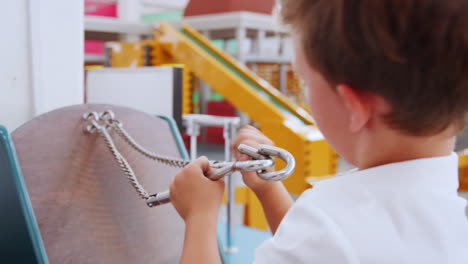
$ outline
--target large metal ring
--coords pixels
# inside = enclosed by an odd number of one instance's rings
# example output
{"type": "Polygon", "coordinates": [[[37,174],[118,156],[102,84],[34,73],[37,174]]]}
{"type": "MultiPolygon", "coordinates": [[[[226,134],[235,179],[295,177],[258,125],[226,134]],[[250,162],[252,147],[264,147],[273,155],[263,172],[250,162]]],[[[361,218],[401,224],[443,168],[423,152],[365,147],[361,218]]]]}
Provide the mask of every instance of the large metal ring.
{"type": "Polygon", "coordinates": [[[269,181],[279,181],[284,179],[290,176],[294,172],[295,168],[295,160],[292,154],[287,151],[283,149],[272,146],[266,145],[260,145],[258,152],[260,154],[273,157],[277,157],[283,160],[287,165],[282,169],[277,171],[267,172],[257,172],[258,176],[263,179],[269,181]]]}

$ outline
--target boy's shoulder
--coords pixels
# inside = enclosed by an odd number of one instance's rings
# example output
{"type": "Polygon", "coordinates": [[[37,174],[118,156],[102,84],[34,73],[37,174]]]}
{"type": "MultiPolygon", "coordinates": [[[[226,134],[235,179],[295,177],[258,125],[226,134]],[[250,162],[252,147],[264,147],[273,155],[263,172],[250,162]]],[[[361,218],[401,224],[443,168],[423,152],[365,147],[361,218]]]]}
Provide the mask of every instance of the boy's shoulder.
{"type": "Polygon", "coordinates": [[[257,255],[276,250],[279,256],[273,255],[287,263],[308,263],[314,261],[319,263],[464,263],[458,260],[468,261],[468,253],[465,249],[468,244],[468,220],[461,214],[466,206],[466,201],[458,197],[456,192],[457,182],[457,158],[454,154],[449,156],[401,162],[353,172],[333,179],[322,181],[302,194],[284,218],[274,237],[258,250],[257,255]],[[297,253],[302,261],[296,261],[297,253]],[[448,251],[440,250],[440,246],[448,251]],[[375,262],[365,262],[370,259],[375,262]]]}
{"type": "Polygon", "coordinates": [[[410,190],[413,192],[425,189],[431,192],[436,192],[442,189],[456,191],[458,187],[458,157],[455,153],[445,156],[433,157],[410,160],[386,164],[362,170],[354,169],[339,174],[335,177],[324,181],[317,182],[312,190],[319,191],[324,194],[332,189],[338,189],[342,190],[363,187],[370,191],[374,189],[381,191],[385,189],[393,190],[397,188],[400,190],[410,190]]]}
{"type": "Polygon", "coordinates": [[[360,171],[354,170],[334,178],[316,183],[313,188],[304,192],[296,202],[288,215],[284,220],[290,223],[306,221],[306,223],[315,223],[308,227],[321,226],[338,230],[352,241],[358,243],[360,237],[354,237],[355,233],[358,229],[362,235],[366,234],[370,236],[376,231],[383,237],[388,236],[390,240],[396,237],[391,233],[403,226],[410,227],[417,231],[421,219],[432,225],[433,231],[427,230],[423,232],[436,232],[440,229],[446,228],[449,237],[456,234],[455,230],[438,225],[441,220],[450,222],[466,231],[468,236],[468,220],[459,212],[464,212],[467,201],[457,195],[458,181],[458,156],[454,153],[448,156],[420,159],[388,164],[360,171]]]}

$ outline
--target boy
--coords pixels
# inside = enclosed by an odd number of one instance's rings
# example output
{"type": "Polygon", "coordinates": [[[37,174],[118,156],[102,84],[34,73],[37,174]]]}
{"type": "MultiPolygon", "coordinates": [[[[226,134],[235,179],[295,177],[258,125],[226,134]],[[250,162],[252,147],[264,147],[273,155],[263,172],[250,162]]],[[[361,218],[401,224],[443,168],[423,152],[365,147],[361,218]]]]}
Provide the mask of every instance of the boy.
{"type": "MultiPolygon", "coordinates": [[[[261,201],[274,237],[256,250],[255,263],[367,263],[434,263],[468,264],[468,223],[465,214],[466,202],[457,196],[457,157],[453,152],[455,135],[464,126],[464,116],[468,109],[468,0],[462,0],[283,0],[281,14],[285,22],[292,26],[296,53],[296,67],[309,89],[311,110],[317,125],[331,146],[346,160],[359,169],[337,178],[320,182],[312,189],[305,192],[294,204],[280,182],[263,182],[253,173],[244,173],[243,179],[261,201]]],[[[186,224],[185,242],[181,263],[220,263],[216,243],[216,220],[223,191],[223,182],[210,182],[202,175],[210,170],[206,158],[200,158],[177,175],[171,186],[171,200],[186,224]]],[[[254,128],[248,127],[240,131],[234,145],[242,143],[254,146],[271,142],[254,128]]]]}

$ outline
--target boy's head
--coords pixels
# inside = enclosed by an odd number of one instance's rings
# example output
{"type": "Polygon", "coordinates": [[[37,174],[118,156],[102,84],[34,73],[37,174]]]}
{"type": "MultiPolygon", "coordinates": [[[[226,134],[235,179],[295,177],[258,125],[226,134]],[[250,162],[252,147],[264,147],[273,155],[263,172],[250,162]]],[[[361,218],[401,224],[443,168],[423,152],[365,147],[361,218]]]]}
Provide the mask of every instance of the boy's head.
{"type": "Polygon", "coordinates": [[[454,134],[464,126],[464,116],[468,109],[468,0],[447,0],[441,1],[423,0],[281,0],[281,16],[286,23],[292,26],[296,47],[296,66],[310,89],[312,111],[317,123],[329,141],[340,153],[340,147],[346,152],[346,143],[353,139],[353,135],[364,130],[368,133],[385,125],[386,129],[410,136],[430,136],[449,131],[454,134]]]}

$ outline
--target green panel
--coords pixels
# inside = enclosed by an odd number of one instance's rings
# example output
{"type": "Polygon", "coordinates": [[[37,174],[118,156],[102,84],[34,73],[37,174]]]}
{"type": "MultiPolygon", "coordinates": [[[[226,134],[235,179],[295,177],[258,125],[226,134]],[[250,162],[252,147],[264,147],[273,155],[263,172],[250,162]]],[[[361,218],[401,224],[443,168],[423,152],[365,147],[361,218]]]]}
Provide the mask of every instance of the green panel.
{"type": "Polygon", "coordinates": [[[237,76],[242,80],[250,87],[255,90],[260,94],[262,98],[264,98],[277,107],[283,114],[289,118],[295,119],[297,121],[303,124],[306,124],[303,120],[297,117],[296,114],[291,111],[276,99],[266,92],[257,84],[251,80],[243,73],[239,70],[234,67],[228,62],[215,53],[208,47],[194,37],[188,32],[184,30],[181,30],[181,33],[188,38],[195,44],[220,63],[228,70],[237,76]]]}
{"type": "Polygon", "coordinates": [[[161,21],[170,21],[181,20],[183,17],[183,11],[173,11],[169,12],[166,12],[157,14],[153,14],[143,15],[141,18],[141,22],[146,23],[151,23],[161,21]]]}
{"type": "MultiPolygon", "coordinates": [[[[225,41],[227,46],[226,48],[226,52],[229,54],[235,54],[237,50],[237,44],[235,39],[229,39],[225,41]]],[[[217,48],[221,50],[223,50],[223,44],[224,40],[219,39],[217,40],[212,40],[213,45],[217,48]]]]}
{"type": "Polygon", "coordinates": [[[231,39],[227,41],[227,52],[230,53],[235,54],[237,51],[237,43],[236,39],[231,39]]]}
{"type": "Polygon", "coordinates": [[[210,95],[209,100],[212,101],[221,102],[219,101],[224,101],[224,98],[221,94],[216,92],[212,92],[210,95]]]}
{"type": "Polygon", "coordinates": [[[200,101],[200,93],[198,91],[194,91],[192,94],[192,101],[195,103],[199,103],[200,101]]]}
{"type": "Polygon", "coordinates": [[[2,213],[0,220],[0,263],[32,263],[47,264],[48,260],[34,213],[33,212],[29,197],[21,172],[19,164],[16,157],[16,153],[9,135],[7,131],[4,127],[0,126],[0,209],[2,213]]]}

